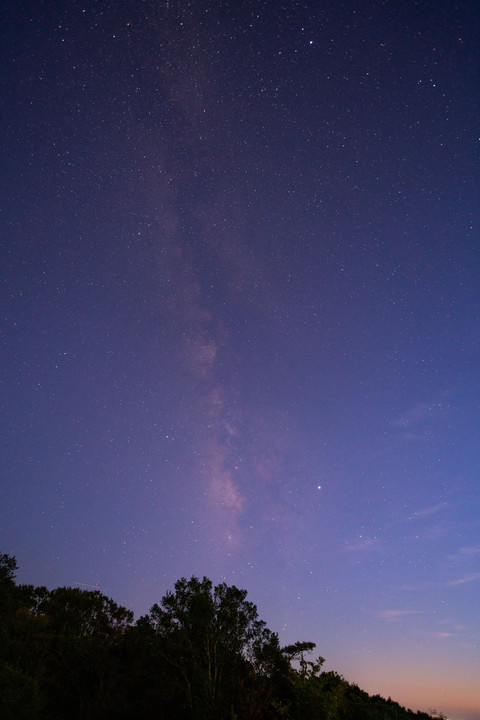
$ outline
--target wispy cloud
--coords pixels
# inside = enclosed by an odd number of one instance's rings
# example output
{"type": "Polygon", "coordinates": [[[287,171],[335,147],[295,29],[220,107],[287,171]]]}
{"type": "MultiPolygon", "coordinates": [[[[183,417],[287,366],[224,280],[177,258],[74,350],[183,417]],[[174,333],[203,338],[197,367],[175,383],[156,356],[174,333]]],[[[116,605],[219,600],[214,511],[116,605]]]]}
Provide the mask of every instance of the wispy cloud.
{"type": "Polygon", "coordinates": [[[434,428],[434,424],[437,423],[440,415],[444,409],[442,402],[438,401],[431,402],[419,401],[391,421],[391,427],[394,429],[397,442],[423,442],[430,437],[434,428]]]}
{"type": "Polygon", "coordinates": [[[457,645],[463,645],[463,639],[466,639],[468,632],[468,628],[465,624],[457,622],[454,618],[444,618],[438,622],[438,629],[432,633],[432,637],[441,640],[453,638],[455,639],[457,645]]]}
{"type": "Polygon", "coordinates": [[[449,629],[448,631],[456,634],[464,632],[468,629],[466,625],[462,623],[459,623],[455,620],[451,618],[444,618],[443,620],[439,621],[439,625],[444,627],[448,627],[449,629]]]}
{"type": "Polygon", "coordinates": [[[454,553],[452,553],[447,556],[447,560],[453,563],[460,564],[460,563],[464,564],[476,559],[476,558],[480,557],[480,545],[472,545],[470,546],[465,546],[460,548],[454,553]]]}
{"type": "Polygon", "coordinates": [[[476,581],[476,580],[480,579],[480,572],[474,572],[476,573],[471,573],[463,576],[463,577],[456,579],[447,583],[447,586],[457,586],[476,581]]]}
{"type": "Polygon", "coordinates": [[[374,537],[359,537],[353,541],[346,544],[345,551],[348,552],[364,552],[370,550],[379,546],[380,542],[378,538],[374,537]]]}
{"type": "Polygon", "coordinates": [[[447,503],[443,502],[425,508],[414,512],[409,518],[411,520],[420,519],[432,515],[439,513],[447,507],[447,503]]]}
{"type": "Polygon", "coordinates": [[[417,403],[400,416],[394,419],[391,425],[396,428],[408,428],[413,425],[417,425],[428,418],[432,411],[432,407],[430,403],[422,402],[417,402],[417,403]]]}
{"type": "Polygon", "coordinates": [[[377,613],[377,617],[389,621],[401,620],[402,618],[413,615],[419,614],[419,611],[415,610],[406,610],[395,609],[391,610],[384,610],[377,613]]]}
{"type": "Polygon", "coordinates": [[[445,632],[435,632],[433,635],[435,638],[440,639],[448,638],[457,636],[457,633],[445,632]]]}
{"type": "Polygon", "coordinates": [[[418,584],[406,584],[402,586],[403,590],[414,592],[429,590],[437,588],[442,588],[460,586],[480,579],[480,572],[471,572],[473,573],[466,574],[458,578],[448,581],[428,581],[418,584]]]}

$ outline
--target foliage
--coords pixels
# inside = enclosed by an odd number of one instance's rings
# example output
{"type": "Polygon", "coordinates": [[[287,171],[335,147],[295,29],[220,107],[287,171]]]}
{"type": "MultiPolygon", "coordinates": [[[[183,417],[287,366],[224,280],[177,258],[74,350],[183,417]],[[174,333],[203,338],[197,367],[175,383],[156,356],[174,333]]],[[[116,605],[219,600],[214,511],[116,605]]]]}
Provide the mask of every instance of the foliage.
{"type": "MultiPolygon", "coordinates": [[[[249,697],[250,713],[255,712],[251,702],[252,692],[272,671],[271,656],[279,652],[278,639],[257,616],[257,609],[254,604],[246,600],[246,591],[223,584],[213,587],[211,581],[204,577],[202,581],[193,577],[188,581],[184,578],[176,582],[174,593],[168,592],[162,600],[161,605],[153,605],[150,614],[141,620],[150,627],[158,640],[157,648],[159,653],[171,671],[172,683],[183,689],[184,703],[183,716],[214,718],[227,717],[244,705],[249,697]]],[[[262,700],[257,692],[256,704],[262,700]]]]}
{"type": "Polygon", "coordinates": [[[148,613],[134,624],[132,613],[98,591],[91,592],[74,588],[53,589],[15,584],[16,561],[8,555],[0,555],[0,716],[6,720],[60,720],[64,718],[98,720],[151,720],[301,720],[431,720],[431,716],[406,710],[390,699],[369,695],[333,671],[322,672],[324,658],[308,659],[315,647],[312,642],[300,642],[281,648],[277,636],[259,619],[256,606],[248,600],[246,591],[223,583],[214,587],[208,578],[180,579],[148,613]]]}

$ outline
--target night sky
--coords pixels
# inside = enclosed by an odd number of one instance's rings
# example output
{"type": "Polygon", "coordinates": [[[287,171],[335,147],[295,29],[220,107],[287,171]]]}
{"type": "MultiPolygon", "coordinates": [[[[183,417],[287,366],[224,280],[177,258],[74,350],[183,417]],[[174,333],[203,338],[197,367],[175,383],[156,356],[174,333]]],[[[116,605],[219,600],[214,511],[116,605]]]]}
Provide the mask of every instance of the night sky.
{"type": "Polygon", "coordinates": [[[0,550],[17,556],[19,582],[56,586],[95,587],[141,616],[182,576],[205,576],[242,587],[281,642],[314,641],[326,664],[365,689],[415,709],[443,711],[455,720],[480,718],[480,482],[480,265],[478,169],[479,9],[475,2],[432,0],[333,1],[188,0],[8,1],[2,3],[1,114],[1,441],[0,550]]]}

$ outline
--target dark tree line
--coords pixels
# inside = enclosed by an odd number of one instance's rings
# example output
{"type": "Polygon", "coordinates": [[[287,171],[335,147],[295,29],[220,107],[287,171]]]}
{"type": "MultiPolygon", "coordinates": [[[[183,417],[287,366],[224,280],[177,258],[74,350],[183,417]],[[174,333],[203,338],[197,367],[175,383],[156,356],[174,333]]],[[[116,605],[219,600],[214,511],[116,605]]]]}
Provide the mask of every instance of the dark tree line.
{"type": "Polygon", "coordinates": [[[313,643],[301,642],[282,648],[276,635],[258,617],[256,606],[246,599],[246,591],[223,584],[214,587],[209,579],[182,579],[144,616],[134,623],[132,613],[101,593],[66,587],[50,591],[43,587],[15,584],[16,561],[12,556],[0,555],[0,717],[9,720],[161,720],[432,720],[428,714],[415,713],[377,695],[372,697],[334,672],[322,672],[323,658],[308,660],[315,647],[313,643]]]}

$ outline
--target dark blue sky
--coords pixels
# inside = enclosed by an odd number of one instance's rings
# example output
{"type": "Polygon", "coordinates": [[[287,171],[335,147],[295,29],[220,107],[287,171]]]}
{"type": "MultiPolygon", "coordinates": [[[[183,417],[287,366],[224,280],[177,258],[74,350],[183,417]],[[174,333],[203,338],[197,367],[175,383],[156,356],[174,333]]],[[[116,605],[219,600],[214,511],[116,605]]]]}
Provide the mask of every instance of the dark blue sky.
{"type": "Polygon", "coordinates": [[[415,709],[438,708],[456,720],[480,718],[479,653],[480,514],[478,449],[480,444],[480,268],[478,170],[478,8],[467,2],[187,2],[5,2],[2,22],[1,209],[2,345],[1,550],[17,556],[20,580],[37,584],[94,586],[141,615],[183,576],[202,575],[247,589],[259,612],[284,643],[312,639],[330,667],[368,691],[392,697],[415,709]]]}

